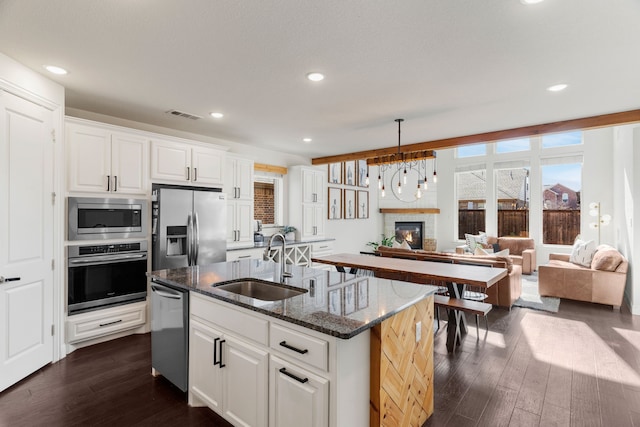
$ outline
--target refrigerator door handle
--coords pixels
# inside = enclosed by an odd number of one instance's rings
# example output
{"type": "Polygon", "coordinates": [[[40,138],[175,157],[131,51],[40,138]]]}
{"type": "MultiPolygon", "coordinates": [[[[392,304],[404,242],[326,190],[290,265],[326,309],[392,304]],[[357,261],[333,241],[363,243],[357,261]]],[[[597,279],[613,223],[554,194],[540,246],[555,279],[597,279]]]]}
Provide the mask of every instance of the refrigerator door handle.
{"type": "Polygon", "coordinates": [[[194,211],[194,243],[193,248],[194,246],[193,259],[193,265],[197,265],[199,252],[199,246],[200,242],[199,235],[199,228],[198,213],[194,211]]]}
{"type": "Polygon", "coordinates": [[[193,239],[192,230],[193,225],[192,222],[192,213],[190,212],[188,216],[187,227],[187,262],[188,266],[192,266],[192,243],[193,239]]]}

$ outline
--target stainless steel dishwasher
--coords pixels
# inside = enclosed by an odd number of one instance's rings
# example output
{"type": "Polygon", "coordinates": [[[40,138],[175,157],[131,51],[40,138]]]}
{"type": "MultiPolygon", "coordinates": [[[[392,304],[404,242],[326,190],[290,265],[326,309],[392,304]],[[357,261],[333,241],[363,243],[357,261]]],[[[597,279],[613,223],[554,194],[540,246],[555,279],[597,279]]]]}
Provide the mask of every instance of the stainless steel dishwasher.
{"type": "Polygon", "coordinates": [[[152,367],[156,374],[160,374],[185,393],[188,388],[188,330],[189,296],[187,291],[155,282],[151,282],[152,293],[151,298],[152,303],[151,322],[152,356],[152,367]]]}

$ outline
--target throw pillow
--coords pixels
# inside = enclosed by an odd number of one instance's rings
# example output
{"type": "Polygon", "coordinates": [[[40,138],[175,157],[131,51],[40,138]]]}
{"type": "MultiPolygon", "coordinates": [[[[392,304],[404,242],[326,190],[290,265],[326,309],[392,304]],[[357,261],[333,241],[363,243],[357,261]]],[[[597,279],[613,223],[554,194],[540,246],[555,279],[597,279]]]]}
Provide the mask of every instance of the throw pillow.
{"type": "Polygon", "coordinates": [[[494,254],[492,255],[497,256],[508,257],[510,253],[509,248],[503,250],[498,252],[494,252],[494,254]]]}
{"type": "Polygon", "coordinates": [[[484,249],[479,245],[475,247],[474,255],[490,255],[490,253],[485,249],[484,249]]]}
{"type": "Polygon", "coordinates": [[[579,265],[590,268],[591,266],[593,256],[596,251],[596,245],[593,240],[585,241],[578,239],[575,240],[570,257],[570,262],[579,265]]]}
{"type": "Polygon", "coordinates": [[[598,246],[596,251],[592,259],[591,268],[595,270],[608,271],[615,271],[618,267],[623,261],[623,257],[621,253],[614,248],[608,245],[602,245],[598,246]]]}
{"type": "Polygon", "coordinates": [[[474,251],[478,243],[482,245],[486,245],[488,243],[487,240],[487,236],[484,232],[480,232],[479,235],[465,234],[465,239],[467,247],[472,251],[474,251]]]}

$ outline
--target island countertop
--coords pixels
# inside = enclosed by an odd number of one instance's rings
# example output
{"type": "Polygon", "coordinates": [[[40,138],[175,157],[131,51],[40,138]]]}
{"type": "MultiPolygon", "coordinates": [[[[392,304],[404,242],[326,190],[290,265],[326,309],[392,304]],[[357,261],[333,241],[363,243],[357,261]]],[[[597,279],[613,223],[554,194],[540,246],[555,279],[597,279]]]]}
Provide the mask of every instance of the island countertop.
{"type": "Polygon", "coordinates": [[[286,280],[286,285],[307,290],[304,294],[278,301],[264,301],[217,289],[214,285],[233,280],[249,278],[280,282],[280,264],[270,261],[247,259],[230,262],[225,262],[173,269],[153,271],[149,275],[153,281],[209,296],[222,301],[343,339],[349,339],[369,329],[390,317],[435,293],[437,287],[372,277],[365,277],[334,271],[328,271],[292,265],[287,265],[287,270],[293,274],[292,278],[286,280]]]}

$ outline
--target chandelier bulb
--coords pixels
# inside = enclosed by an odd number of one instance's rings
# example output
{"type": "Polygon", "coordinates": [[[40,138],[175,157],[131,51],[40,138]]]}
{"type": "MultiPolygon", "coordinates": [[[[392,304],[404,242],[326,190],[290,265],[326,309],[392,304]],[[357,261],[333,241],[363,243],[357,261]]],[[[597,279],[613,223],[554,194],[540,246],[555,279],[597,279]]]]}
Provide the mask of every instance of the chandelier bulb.
{"type": "Polygon", "coordinates": [[[384,198],[385,196],[385,190],[384,185],[382,185],[381,192],[381,197],[384,198]]]}
{"type": "Polygon", "coordinates": [[[406,165],[404,169],[403,181],[405,181],[402,183],[407,184],[407,172],[406,165]]]}
{"type": "Polygon", "coordinates": [[[400,181],[398,181],[398,194],[401,194],[402,192],[402,186],[400,181]]]}
{"type": "Polygon", "coordinates": [[[365,185],[368,186],[369,186],[370,182],[368,171],[365,178],[365,185]]]}
{"type": "Polygon", "coordinates": [[[425,192],[428,188],[427,179],[426,176],[423,182],[423,190],[425,190],[425,192]]]}
{"type": "Polygon", "coordinates": [[[420,199],[422,197],[422,193],[419,186],[418,187],[418,188],[415,195],[416,197],[416,198],[420,199]]]}
{"type": "Polygon", "coordinates": [[[435,170],[434,169],[433,176],[433,182],[436,183],[437,183],[437,174],[435,170]]]}

